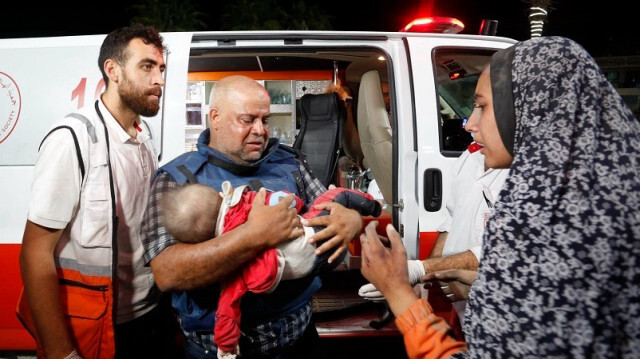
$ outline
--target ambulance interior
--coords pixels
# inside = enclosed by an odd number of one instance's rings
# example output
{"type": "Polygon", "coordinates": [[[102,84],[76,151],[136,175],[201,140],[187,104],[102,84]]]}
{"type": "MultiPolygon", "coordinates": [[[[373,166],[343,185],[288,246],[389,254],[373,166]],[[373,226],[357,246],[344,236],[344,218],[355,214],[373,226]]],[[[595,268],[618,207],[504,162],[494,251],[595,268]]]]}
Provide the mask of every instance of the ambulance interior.
{"type": "MultiPolygon", "coordinates": [[[[323,168],[325,173],[313,172],[319,178],[327,178],[325,185],[331,184],[367,192],[385,204],[383,213],[379,219],[378,233],[385,235],[384,228],[392,219],[393,129],[397,128],[396,107],[391,65],[386,60],[385,54],[380,49],[359,47],[334,49],[325,48],[288,50],[222,51],[193,50],[190,56],[187,101],[185,151],[194,150],[197,137],[208,125],[209,95],[216,81],[223,77],[234,74],[245,75],[262,82],[271,97],[270,136],[279,138],[281,142],[301,149],[310,158],[321,163],[315,168],[323,168]],[[337,85],[347,89],[348,95],[338,96],[336,101],[320,98],[337,85]],[[383,89],[387,84],[389,88],[389,106],[385,105],[383,89]]],[[[439,109],[434,114],[440,121],[440,149],[444,156],[458,156],[473,139],[463,128],[463,122],[470,114],[473,107],[473,95],[478,75],[488,62],[491,53],[480,52],[476,49],[460,52],[448,49],[434,51],[434,73],[438,82],[439,109]]],[[[383,335],[389,313],[384,306],[366,302],[357,295],[357,288],[366,282],[360,273],[359,241],[355,239],[351,244],[344,264],[323,279],[323,289],[314,296],[314,314],[321,335],[337,335],[377,329],[383,335]]],[[[373,219],[365,217],[365,223],[373,219]]]]}
{"type": "MultiPolygon", "coordinates": [[[[375,71],[380,82],[387,82],[387,64],[382,53],[371,49],[344,50],[336,51],[329,49],[308,50],[302,52],[262,52],[248,53],[245,49],[242,54],[229,52],[192,53],[189,65],[189,78],[187,102],[187,127],[185,150],[192,150],[198,134],[208,126],[209,94],[216,80],[231,74],[245,75],[262,82],[271,97],[270,136],[279,138],[281,142],[301,149],[307,156],[315,176],[326,186],[330,184],[367,190],[373,180],[371,172],[366,164],[375,162],[372,154],[364,162],[358,130],[358,104],[361,78],[366,72],[375,71]],[[336,101],[323,94],[332,93],[331,88],[339,89],[336,101]],[[320,114],[319,106],[328,107],[320,114]]],[[[384,106],[380,84],[377,89],[380,99],[378,106],[384,106]]],[[[387,135],[390,142],[392,131],[388,124],[387,135]]],[[[385,162],[390,164],[392,152],[388,151],[389,160],[385,162]]],[[[386,198],[387,202],[391,204],[391,198],[386,198]]],[[[389,114],[385,109],[381,114],[389,114]]],[[[385,121],[389,123],[388,115],[385,121]]]]}

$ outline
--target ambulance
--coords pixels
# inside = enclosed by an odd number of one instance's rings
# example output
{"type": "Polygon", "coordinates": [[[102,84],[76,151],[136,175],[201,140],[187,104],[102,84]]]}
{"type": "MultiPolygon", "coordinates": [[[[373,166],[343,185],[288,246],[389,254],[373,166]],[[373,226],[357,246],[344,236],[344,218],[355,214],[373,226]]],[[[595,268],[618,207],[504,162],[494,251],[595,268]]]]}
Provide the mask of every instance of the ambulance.
{"type": "MultiPolygon", "coordinates": [[[[235,74],[246,75],[262,83],[271,96],[270,135],[301,149],[308,157],[313,173],[326,183],[369,191],[386,204],[378,229],[382,235],[385,223],[392,222],[401,234],[410,259],[427,258],[437,236],[437,228],[445,220],[446,203],[450,195],[450,167],[472,140],[462,126],[472,110],[474,88],[479,74],[495,51],[514,44],[515,40],[488,34],[460,34],[463,24],[452,18],[428,18],[416,20],[398,32],[276,31],[162,33],[166,46],[166,80],[160,110],[155,117],[143,119],[151,129],[160,165],[187,151],[194,150],[198,134],[208,127],[209,94],[216,81],[225,76],[235,74]],[[319,101],[332,85],[348,89],[347,101],[334,101],[319,107],[319,101]],[[360,159],[353,160],[353,152],[361,151],[360,159]]],[[[22,285],[18,260],[27,213],[34,165],[39,145],[53,122],[96,100],[105,87],[97,65],[98,52],[105,35],[0,39],[0,265],[0,352],[35,349],[35,343],[14,314],[22,285]]],[[[359,269],[359,244],[356,238],[351,244],[345,263],[324,280],[324,287],[313,300],[320,336],[398,335],[391,321],[384,322],[385,312],[368,313],[343,309],[358,306],[357,288],[364,282],[359,269]]]]}

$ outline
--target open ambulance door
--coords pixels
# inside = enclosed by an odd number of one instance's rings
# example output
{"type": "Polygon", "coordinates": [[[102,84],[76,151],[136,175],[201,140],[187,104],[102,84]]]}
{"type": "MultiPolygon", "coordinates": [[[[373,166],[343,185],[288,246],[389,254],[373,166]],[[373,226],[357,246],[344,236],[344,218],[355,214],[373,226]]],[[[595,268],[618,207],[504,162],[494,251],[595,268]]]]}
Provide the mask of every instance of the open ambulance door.
{"type": "Polygon", "coordinates": [[[429,256],[437,238],[440,226],[446,221],[448,214],[446,206],[451,195],[452,167],[455,161],[472,141],[471,135],[464,130],[464,125],[473,108],[473,97],[478,76],[487,65],[493,52],[501,48],[511,45],[511,40],[497,38],[489,41],[484,37],[470,35],[447,39],[447,46],[441,46],[442,39],[431,37],[407,37],[407,42],[411,55],[412,67],[413,93],[421,98],[415,98],[415,104],[418,160],[417,171],[417,195],[419,203],[419,258],[423,259],[429,256]]]}

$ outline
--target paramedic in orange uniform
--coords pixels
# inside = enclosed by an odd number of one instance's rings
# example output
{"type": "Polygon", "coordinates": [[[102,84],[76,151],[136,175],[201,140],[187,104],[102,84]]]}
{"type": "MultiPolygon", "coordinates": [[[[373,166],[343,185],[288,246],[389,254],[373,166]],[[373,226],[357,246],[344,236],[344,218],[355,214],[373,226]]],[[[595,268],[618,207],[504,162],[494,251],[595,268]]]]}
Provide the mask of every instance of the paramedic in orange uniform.
{"type": "Polygon", "coordinates": [[[113,31],[105,38],[97,61],[107,88],[98,100],[55,123],[41,144],[35,166],[28,217],[23,239],[20,261],[24,290],[19,307],[19,316],[37,341],[38,357],[52,359],[65,358],[164,357],[167,353],[160,344],[168,342],[161,335],[160,294],[149,267],[144,266],[139,231],[147,201],[152,177],[157,167],[157,157],[152,144],[149,128],[141,121],[141,116],[155,116],[158,112],[164,83],[163,72],[165,68],[163,39],[155,29],[138,24],[113,31]]]}

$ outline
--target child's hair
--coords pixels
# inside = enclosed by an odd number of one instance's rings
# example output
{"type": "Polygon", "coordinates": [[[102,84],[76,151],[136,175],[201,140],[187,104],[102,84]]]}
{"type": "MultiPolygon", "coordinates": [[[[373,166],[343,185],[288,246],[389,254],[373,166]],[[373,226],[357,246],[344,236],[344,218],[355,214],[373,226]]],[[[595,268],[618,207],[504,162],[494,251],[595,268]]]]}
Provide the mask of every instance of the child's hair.
{"type": "Polygon", "coordinates": [[[171,189],[164,194],[160,201],[161,210],[164,225],[169,233],[175,237],[178,241],[188,243],[198,243],[215,237],[215,232],[218,214],[222,199],[217,191],[208,186],[200,184],[188,184],[183,186],[171,189]]]}

